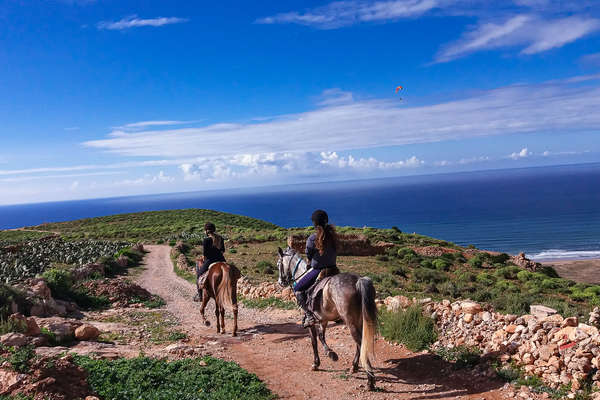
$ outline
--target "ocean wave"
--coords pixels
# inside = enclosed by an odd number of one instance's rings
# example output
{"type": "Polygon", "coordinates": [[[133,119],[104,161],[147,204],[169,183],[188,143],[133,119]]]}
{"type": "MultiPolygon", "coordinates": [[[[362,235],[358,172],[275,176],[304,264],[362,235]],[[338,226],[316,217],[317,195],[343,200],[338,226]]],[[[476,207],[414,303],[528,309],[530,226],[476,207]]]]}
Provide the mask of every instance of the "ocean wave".
{"type": "Polygon", "coordinates": [[[535,254],[529,255],[528,254],[528,258],[538,261],[541,260],[572,259],[579,259],[600,258],[600,250],[590,250],[572,251],[557,249],[551,249],[549,250],[545,250],[535,254]]]}

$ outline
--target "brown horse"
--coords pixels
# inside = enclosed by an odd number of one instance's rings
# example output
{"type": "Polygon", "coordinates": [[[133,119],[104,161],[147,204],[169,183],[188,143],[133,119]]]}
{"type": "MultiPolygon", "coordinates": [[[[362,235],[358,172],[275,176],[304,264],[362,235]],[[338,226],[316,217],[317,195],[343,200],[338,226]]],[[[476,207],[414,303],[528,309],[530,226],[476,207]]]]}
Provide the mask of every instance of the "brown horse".
{"type": "Polygon", "coordinates": [[[232,335],[237,337],[237,319],[238,315],[237,294],[237,282],[241,275],[240,271],[234,266],[221,261],[210,265],[205,279],[201,306],[200,311],[202,319],[206,326],[210,326],[210,322],[206,318],[204,313],[206,305],[211,298],[215,299],[215,309],[217,329],[217,333],[225,333],[225,327],[224,316],[226,307],[233,313],[234,323],[232,335]]]}
{"type": "MultiPolygon", "coordinates": [[[[309,327],[314,358],[312,369],[317,370],[320,364],[317,342],[317,335],[321,342],[327,355],[334,361],[338,360],[337,354],[326,345],[325,336],[326,328],[329,321],[342,320],[349,329],[356,344],[356,351],[350,373],[357,372],[359,360],[367,374],[369,390],[373,390],[375,386],[375,379],[371,362],[374,358],[374,349],[377,315],[377,308],[375,302],[376,293],[372,282],[369,278],[347,273],[340,273],[323,282],[322,295],[315,300],[314,313],[320,321],[318,336],[316,326],[309,327]]],[[[278,283],[282,286],[292,285],[308,270],[308,266],[301,256],[289,247],[284,251],[280,248],[278,249],[279,255],[278,263],[279,277],[278,283]]]]}

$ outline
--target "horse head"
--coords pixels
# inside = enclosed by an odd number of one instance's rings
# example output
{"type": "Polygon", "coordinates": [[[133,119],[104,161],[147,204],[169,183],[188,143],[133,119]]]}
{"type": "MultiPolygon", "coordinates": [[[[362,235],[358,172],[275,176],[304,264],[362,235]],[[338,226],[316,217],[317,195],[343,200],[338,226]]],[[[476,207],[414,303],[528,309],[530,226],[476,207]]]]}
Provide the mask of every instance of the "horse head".
{"type": "Polygon", "coordinates": [[[291,261],[296,254],[294,250],[289,247],[288,246],[284,252],[279,246],[278,249],[278,258],[277,265],[279,274],[278,281],[279,285],[283,287],[290,285],[292,277],[291,265],[291,261]]]}

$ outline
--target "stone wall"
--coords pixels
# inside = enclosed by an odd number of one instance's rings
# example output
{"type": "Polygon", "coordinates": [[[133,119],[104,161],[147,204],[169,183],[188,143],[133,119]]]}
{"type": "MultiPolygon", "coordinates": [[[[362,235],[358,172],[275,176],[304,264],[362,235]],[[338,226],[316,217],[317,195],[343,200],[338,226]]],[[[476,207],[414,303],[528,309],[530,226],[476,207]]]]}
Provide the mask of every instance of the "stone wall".
{"type": "MultiPolygon", "coordinates": [[[[591,313],[589,323],[581,323],[577,317],[564,318],[554,310],[543,306],[532,306],[532,314],[520,316],[512,315],[503,315],[495,312],[489,307],[469,300],[452,302],[445,300],[441,302],[426,302],[423,307],[425,312],[435,320],[439,331],[438,341],[433,347],[463,345],[479,348],[484,355],[494,355],[501,361],[506,363],[513,362],[521,366],[527,374],[540,376],[549,386],[556,388],[570,383],[573,391],[580,389],[580,381],[591,378],[596,388],[600,388],[600,335],[596,324],[600,315],[600,310],[596,309],[591,313]]],[[[407,307],[414,302],[403,296],[387,297],[382,303],[390,310],[407,307]]]]}
{"type": "MultiPolygon", "coordinates": [[[[385,253],[387,249],[394,246],[394,243],[378,242],[373,245],[365,235],[346,235],[340,234],[338,237],[340,247],[337,252],[338,255],[343,256],[373,256],[385,253]]],[[[306,242],[308,235],[289,235],[288,238],[287,244],[296,251],[303,254],[305,252],[306,242]]]]}

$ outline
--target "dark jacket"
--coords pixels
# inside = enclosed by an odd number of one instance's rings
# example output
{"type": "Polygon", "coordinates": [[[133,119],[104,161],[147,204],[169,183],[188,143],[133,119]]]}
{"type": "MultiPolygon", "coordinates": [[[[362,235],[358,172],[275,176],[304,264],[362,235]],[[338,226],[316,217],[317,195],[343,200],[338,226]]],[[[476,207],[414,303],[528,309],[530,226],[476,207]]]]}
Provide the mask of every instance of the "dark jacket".
{"type": "Polygon", "coordinates": [[[207,263],[222,262],[226,261],[223,254],[225,250],[224,244],[221,244],[220,248],[214,247],[212,238],[208,237],[203,240],[203,253],[207,263]]]}
{"type": "Polygon", "coordinates": [[[310,261],[310,265],[314,268],[319,270],[327,267],[336,266],[336,258],[337,254],[334,246],[329,246],[324,252],[322,256],[316,246],[316,234],[311,234],[306,243],[306,253],[307,257],[310,261]]]}

